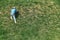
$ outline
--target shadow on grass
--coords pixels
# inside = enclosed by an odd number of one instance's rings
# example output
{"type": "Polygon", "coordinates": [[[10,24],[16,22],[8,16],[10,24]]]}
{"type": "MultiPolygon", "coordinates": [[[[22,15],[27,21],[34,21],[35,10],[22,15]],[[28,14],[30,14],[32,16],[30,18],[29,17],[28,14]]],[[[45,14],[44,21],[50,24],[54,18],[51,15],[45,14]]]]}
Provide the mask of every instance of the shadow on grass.
{"type": "Polygon", "coordinates": [[[17,19],[19,15],[20,15],[18,10],[15,14],[15,16],[17,19]]]}

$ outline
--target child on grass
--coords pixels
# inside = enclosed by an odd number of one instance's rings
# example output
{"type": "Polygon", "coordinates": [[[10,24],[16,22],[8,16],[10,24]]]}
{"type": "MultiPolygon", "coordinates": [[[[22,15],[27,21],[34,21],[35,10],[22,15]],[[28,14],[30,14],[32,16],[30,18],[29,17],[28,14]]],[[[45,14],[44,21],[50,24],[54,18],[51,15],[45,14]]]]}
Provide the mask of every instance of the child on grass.
{"type": "Polygon", "coordinates": [[[16,19],[15,15],[16,11],[17,11],[15,7],[14,6],[11,10],[10,16],[11,14],[10,18],[14,20],[15,24],[16,23],[16,19]]]}

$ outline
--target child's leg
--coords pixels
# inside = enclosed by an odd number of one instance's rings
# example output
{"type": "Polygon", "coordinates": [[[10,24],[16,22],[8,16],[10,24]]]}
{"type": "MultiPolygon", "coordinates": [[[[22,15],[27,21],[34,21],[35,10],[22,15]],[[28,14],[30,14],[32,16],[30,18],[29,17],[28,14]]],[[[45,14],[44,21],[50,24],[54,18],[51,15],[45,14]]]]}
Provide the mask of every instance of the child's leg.
{"type": "Polygon", "coordinates": [[[16,24],[16,19],[14,14],[13,17],[14,21],[16,24]]]}
{"type": "Polygon", "coordinates": [[[11,21],[12,20],[12,16],[10,16],[11,21]]]}

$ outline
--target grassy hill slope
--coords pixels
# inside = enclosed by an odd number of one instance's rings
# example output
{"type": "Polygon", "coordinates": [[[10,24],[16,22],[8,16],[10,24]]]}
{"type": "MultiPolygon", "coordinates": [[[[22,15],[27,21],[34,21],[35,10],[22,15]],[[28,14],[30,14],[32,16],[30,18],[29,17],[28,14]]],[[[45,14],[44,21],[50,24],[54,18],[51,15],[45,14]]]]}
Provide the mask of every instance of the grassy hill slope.
{"type": "Polygon", "coordinates": [[[58,2],[60,1],[58,0],[57,1],[51,0],[29,0],[31,1],[27,0],[0,0],[0,40],[60,40],[60,6],[58,2]],[[17,23],[15,24],[12,19],[11,21],[9,17],[10,17],[10,9],[14,6],[15,6],[19,12],[19,16],[17,18],[17,23]]]}

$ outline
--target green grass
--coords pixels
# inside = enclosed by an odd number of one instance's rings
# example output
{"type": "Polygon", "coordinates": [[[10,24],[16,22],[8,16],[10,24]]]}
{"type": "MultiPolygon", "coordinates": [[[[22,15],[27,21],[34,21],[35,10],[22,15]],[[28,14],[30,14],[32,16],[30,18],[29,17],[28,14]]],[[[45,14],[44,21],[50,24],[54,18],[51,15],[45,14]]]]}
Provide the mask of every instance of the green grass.
{"type": "Polygon", "coordinates": [[[19,1],[15,0],[8,0],[4,1],[6,0],[1,0],[0,3],[0,8],[1,6],[0,10],[1,14],[0,12],[0,40],[60,40],[60,9],[59,0],[53,1],[55,0],[32,0],[27,2],[27,0],[17,0],[19,1]],[[10,10],[14,5],[17,9],[18,11],[19,9],[19,15],[17,19],[17,23],[15,24],[12,19],[11,21],[9,17],[10,17],[10,10]],[[55,3],[50,3],[53,2],[55,3]]]}

